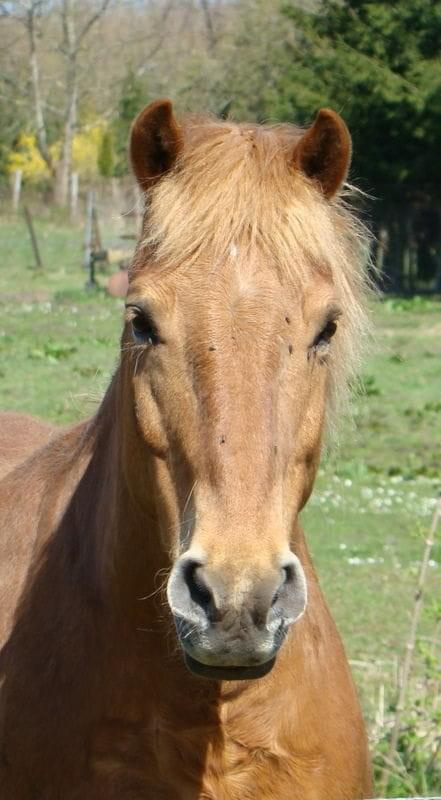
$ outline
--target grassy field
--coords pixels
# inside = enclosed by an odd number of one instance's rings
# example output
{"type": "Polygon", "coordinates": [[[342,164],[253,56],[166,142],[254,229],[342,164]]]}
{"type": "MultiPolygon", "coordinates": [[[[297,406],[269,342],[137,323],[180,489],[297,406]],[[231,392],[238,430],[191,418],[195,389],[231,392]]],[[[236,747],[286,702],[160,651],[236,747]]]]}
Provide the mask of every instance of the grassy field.
{"type": "MultiPolygon", "coordinates": [[[[441,302],[417,299],[410,300],[386,299],[373,307],[377,341],[361,375],[362,392],[353,397],[353,421],[344,425],[339,446],[325,456],[313,496],[302,518],[326,595],[342,633],[354,670],[374,738],[381,739],[377,726],[394,706],[397,660],[403,655],[424,539],[441,485],[441,302]]],[[[32,256],[23,221],[8,219],[1,224],[2,262],[0,273],[0,407],[31,412],[62,423],[80,418],[93,412],[117,360],[122,303],[101,292],[84,292],[85,274],[81,266],[82,230],[41,218],[36,225],[46,270],[39,275],[32,267],[32,256]]],[[[427,677],[427,648],[440,656],[441,578],[441,531],[430,562],[425,611],[421,625],[417,680],[414,689],[417,694],[427,677]]],[[[396,785],[398,790],[421,789],[421,782],[396,785]]],[[[116,238],[110,227],[103,235],[116,238]]],[[[435,777],[427,790],[436,790],[435,777]]]]}

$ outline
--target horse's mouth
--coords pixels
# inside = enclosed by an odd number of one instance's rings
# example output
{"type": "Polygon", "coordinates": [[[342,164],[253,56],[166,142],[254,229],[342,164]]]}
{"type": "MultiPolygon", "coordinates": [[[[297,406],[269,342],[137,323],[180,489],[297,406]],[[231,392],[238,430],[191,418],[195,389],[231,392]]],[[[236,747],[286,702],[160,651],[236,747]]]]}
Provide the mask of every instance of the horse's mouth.
{"type": "Polygon", "coordinates": [[[241,680],[252,680],[260,678],[270,672],[275,662],[275,657],[262,664],[242,667],[234,666],[231,667],[223,666],[218,667],[204,664],[192,658],[189,654],[185,652],[184,657],[187,668],[195,675],[212,680],[228,680],[232,681],[241,680]]]}

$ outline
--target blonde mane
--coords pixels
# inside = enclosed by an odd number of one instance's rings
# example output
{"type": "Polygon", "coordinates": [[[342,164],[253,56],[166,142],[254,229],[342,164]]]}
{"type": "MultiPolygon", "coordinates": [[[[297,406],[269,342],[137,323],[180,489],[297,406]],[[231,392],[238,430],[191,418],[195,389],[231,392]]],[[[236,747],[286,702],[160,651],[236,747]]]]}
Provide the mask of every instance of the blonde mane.
{"type": "Polygon", "coordinates": [[[134,270],[145,268],[147,250],[150,267],[179,269],[197,262],[201,269],[230,258],[231,244],[237,245],[242,255],[257,250],[270,260],[278,270],[302,287],[315,269],[330,276],[343,310],[339,346],[334,349],[331,406],[335,406],[335,399],[346,397],[345,387],[357,368],[363,343],[369,328],[367,302],[370,290],[367,269],[369,258],[369,236],[344,198],[340,197],[331,201],[325,198],[315,184],[296,169],[292,155],[303,130],[291,125],[263,126],[220,121],[212,118],[186,117],[183,122],[184,149],[175,167],[147,192],[144,235],[133,266],[134,270]]]}

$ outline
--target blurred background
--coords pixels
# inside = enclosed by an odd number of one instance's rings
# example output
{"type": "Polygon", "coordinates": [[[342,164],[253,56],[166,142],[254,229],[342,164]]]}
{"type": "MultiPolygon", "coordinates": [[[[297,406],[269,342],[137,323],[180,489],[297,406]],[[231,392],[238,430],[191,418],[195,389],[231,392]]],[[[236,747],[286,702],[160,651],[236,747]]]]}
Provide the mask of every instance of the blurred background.
{"type": "Polygon", "coordinates": [[[376,338],[353,392],[353,417],[343,425],[340,442],[326,451],[314,494],[304,514],[304,524],[325,592],[344,638],[369,727],[378,788],[383,797],[441,793],[441,533],[432,526],[434,546],[426,544],[441,485],[441,58],[441,3],[428,0],[386,2],[293,0],[0,0],[0,407],[31,412],[64,424],[93,413],[117,361],[123,291],[127,267],[140,228],[141,202],[127,164],[127,140],[132,119],[145,104],[158,97],[170,97],[179,111],[204,111],[237,119],[310,124],[320,106],[331,106],[343,116],[353,135],[354,154],[350,177],[358,210],[373,234],[372,255],[381,296],[371,302],[376,338]],[[416,640],[408,637],[412,619],[418,619],[416,640]],[[412,653],[408,670],[403,668],[404,653],[412,653]],[[425,598],[421,615],[417,598],[425,598]]]}
{"type": "Polygon", "coordinates": [[[34,189],[48,203],[74,206],[92,184],[115,194],[127,173],[126,144],[132,116],[151,99],[170,96],[180,110],[230,111],[236,119],[277,120],[309,124],[319,106],[330,105],[344,116],[354,138],[353,176],[357,186],[376,199],[369,207],[377,239],[375,258],[388,291],[441,291],[440,222],[441,161],[439,157],[439,132],[441,124],[441,3],[425,0],[386,2],[331,2],[275,0],[28,0],[18,2],[0,2],[0,171],[3,197],[22,180],[24,191],[34,189]]]}

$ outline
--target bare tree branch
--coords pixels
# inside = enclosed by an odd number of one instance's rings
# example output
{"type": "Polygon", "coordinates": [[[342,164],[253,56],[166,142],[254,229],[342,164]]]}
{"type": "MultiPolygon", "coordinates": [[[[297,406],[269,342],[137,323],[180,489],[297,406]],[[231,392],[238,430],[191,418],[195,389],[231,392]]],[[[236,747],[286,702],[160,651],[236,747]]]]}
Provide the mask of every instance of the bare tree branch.
{"type": "Polygon", "coordinates": [[[93,26],[100,18],[105,12],[110,4],[110,0],[102,0],[101,4],[99,8],[94,15],[91,16],[82,29],[77,38],[78,48],[85,37],[93,26]]]}
{"type": "Polygon", "coordinates": [[[208,0],[200,0],[200,2],[204,16],[205,25],[207,34],[207,38],[210,51],[214,51],[216,44],[216,37],[213,22],[212,16],[212,12],[208,0]]]}

